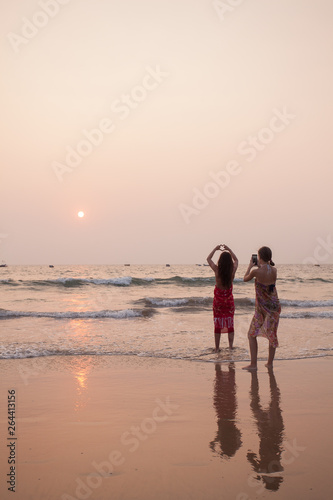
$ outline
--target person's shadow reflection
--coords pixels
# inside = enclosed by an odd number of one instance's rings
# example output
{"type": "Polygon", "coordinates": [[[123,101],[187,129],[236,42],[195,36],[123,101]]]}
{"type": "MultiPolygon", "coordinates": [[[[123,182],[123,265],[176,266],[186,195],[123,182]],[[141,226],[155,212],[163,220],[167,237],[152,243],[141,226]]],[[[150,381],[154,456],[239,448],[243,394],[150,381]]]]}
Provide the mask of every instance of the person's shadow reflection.
{"type": "Polygon", "coordinates": [[[236,427],[237,404],[236,394],[235,371],[234,363],[229,363],[228,371],[223,371],[220,364],[215,365],[216,373],[214,391],[214,405],[217,416],[217,424],[218,428],[215,439],[209,443],[212,451],[216,452],[223,458],[229,458],[233,457],[242,444],[240,430],[236,427]]]}
{"type": "Polygon", "coordinates": [[[247,458],[254,470],[258,475],[256,479],[259,481],[262,480],[266,489],[274,491],[278,490],[284,478],[279,474],[283,469],[281,462],[282,445],[284,428],[282,413],[280,406],[280,393],[273,371],[269,369],[270,395],[270,402],[267,409],[263,409],[260,402],[258,377],[256,372],[252,372],[250,396],[251,402],[251,408],[257,427],[260,440],[259,449],[259,458],[256,453],[250,452],[247,453],[247,458]]]}

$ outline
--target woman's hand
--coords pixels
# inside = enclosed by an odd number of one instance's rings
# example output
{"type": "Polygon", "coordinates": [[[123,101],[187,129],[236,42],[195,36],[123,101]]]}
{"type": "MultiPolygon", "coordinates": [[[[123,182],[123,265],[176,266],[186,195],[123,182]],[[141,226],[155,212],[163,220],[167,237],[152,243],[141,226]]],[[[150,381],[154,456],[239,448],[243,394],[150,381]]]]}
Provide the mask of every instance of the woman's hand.
{"type": "Polygon", "coordinates": [[[211,252],[207,258],[207,261],[209,265],[213,270],[215,272],[217,271],[217,267],[215,263],[212,261],[213,255],[214,255],[216,251],[221,250],[222,252],[222,245],[217,245],[211,252]]]}
{"type": "Polygon", "coordinates": [[[251,269],[255,266],[257,265],[253,262],[252,255],[250,261],[248,268],[249,269],[251,269]]]}
{"type": "Polygon", "coordinates": [[[255,265],[255,264],[252,259],[252,255],[246,272],[243,279],[244,279],[245,282],[249,281],[254,277],[256,276],[256,270],[251,271],[251,270],[255,265]]]}

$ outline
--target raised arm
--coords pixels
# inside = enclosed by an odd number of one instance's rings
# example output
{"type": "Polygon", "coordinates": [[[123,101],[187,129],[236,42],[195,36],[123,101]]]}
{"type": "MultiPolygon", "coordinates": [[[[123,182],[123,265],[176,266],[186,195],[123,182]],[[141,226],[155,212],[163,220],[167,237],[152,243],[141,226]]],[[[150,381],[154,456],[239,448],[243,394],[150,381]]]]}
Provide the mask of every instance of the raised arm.
{"type": "Polygon", "coordinates": [[[246,272],[243,279],[245,283],[246,282],[252,280],[257,274],[258,268],[256,269],[251,269],[256,265],[253,263],[252,256],[246,272]]]}
{"type": "Polygon", "coordinates": [[[214,272],[216,272],[218,268],[217,269],[217,265],[212,261],[213,254],[214,255],[217,250],[222,250],[222,245],[217,245],[211,252],[208,256],[207,258],[207,262],[214,272]]]}
{"type": "Polygon", "coordinates": [[[225,250],[229,251],[229,252],[231,255],[233,262],[233,268],[234,266],[233,275],[233,279],[234,277],[238,267],[238,259],[234,252],[231,249],[231,248],[224,244],[223,246],[225,250]]]}

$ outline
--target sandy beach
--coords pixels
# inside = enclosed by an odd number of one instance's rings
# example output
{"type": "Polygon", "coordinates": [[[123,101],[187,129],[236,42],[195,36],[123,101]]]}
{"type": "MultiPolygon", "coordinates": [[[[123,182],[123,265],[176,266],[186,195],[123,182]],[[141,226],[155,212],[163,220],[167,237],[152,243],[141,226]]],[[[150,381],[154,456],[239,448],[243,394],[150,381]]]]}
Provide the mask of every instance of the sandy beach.
{"type": "Polygon", "coordinates": [[[330,358],[277,362],[273,373],[269,373],[260,361],[258,373],[252,374],[241,369],[242,363],[203,363],[124,356],[102,356],[82,357],[69,356],[16,360],[1,360],[1,428],[2,442],[0,450],[1,472],[0,497],[22,500],[68,499],[230,499],[277,498],[329,499],[333,406],[331,391],[333,364],[330,358]],[[7,413],[7,391],[15,396],[15,435],[9,436],[7,413]],[[14,464],[7,464],[10,457],[14,464]]]}

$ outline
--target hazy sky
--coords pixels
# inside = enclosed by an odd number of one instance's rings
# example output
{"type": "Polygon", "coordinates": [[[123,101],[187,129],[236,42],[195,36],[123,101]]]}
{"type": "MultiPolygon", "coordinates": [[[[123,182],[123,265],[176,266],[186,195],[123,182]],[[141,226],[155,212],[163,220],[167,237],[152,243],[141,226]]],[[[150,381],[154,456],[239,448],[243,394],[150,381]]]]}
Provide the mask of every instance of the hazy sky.
{"type": "Polygon", "coordinates": [[[333,2],[329,0],[231,0],[217,2],[206,0],[1,0],[2,63],[1,96],[1,184],[0,259],[12,264],[202,263],[215,244],[228,243],[244,263],[262,245],[271,246],[276,263],[303,262],[307,257],[319,262],[333,262],[332,181],[333,2]],[[77,216],[79,209],[85,212],[84,219],[77,216]]]}

